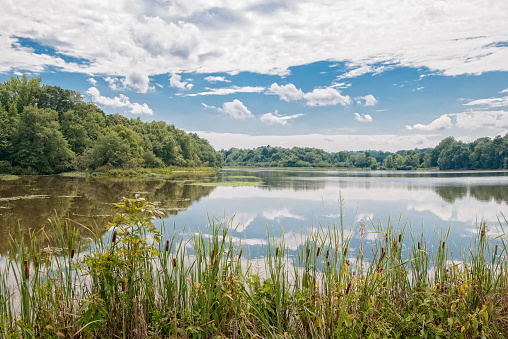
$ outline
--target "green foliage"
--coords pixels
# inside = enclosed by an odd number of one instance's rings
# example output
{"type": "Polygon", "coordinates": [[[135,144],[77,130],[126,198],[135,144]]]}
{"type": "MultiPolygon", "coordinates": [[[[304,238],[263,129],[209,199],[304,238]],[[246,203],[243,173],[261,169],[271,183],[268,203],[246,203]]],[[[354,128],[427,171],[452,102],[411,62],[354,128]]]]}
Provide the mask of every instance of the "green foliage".
{"type": "Polygon", "coordinates": [[[51,173],[64,171],[69,168],[74,158],[74,154],[70,149],[60,130],[56,112],[49,109],[39,109],[33,106],[26,106],[22,113],[20,114],[15,136],[13,138],[13,144],[12,161],[13,165],[34,170],[39,173],[51,173]]]}
{"type": "Polygon", "coordinates": [[[48,234],[31,234],[26,243],[21,235],[13,244],[10,257],[0,275],[0,332],[2,337],[142,338],[222,338],[227,337],[296,338],[501,338],[508,334],[508,264],[505,259],[508,244],[505,234],[492,239],[488,235],[488,224],[480,222],[476,235],[455,257],[448,243],[448,231],[437,232],[434,247],[423,234],[415,234],[407,223],[393,224],[389,217],[386,225],[370,224],[377,236],[366,242],[366,225],[360,223],[361,246],[357,256],[353,252],[340,224],[318,229],[302,238],[296,255],[290,254],[283,235],[277,243],[269,233],[266,237],[265,256],[252,262],[229,234],[232,222],[217,223],[215,219],[210,220],[204,232],[195,232],[191,239],[185,240],[173,230],[165,242],[152,221],[160,214],[153,207],[137,195],[114,205],[116,213],[106,236],[99,236],[85,249],[81,247],[79,234],[68,225],[54,224],[53,232],[58,240],[58,248],[42,248],[40,241],[48,234]],[[15,285],[7,279],[16,279],[15,285]]]}
{"type": "Polygon", "coordinates": [[[211,147],[207,141],[195,135],[190,135],[164,122],[145,123],[138,119],[129,119],[118,114],[106,115],[95,104],[83,101],[81,95],[77,92],[56,86],[40,85],[41,78],[29,79],[24,74],[23,78],[13,77],[0,85],[0,169],[1,173],[30,174],[40,173],[45,174],[62,172],[76,168],[80,170],[158,168],[166,166],[184,166],[191,167],[200,166],[221,167],[222,156],[211,147]]]}

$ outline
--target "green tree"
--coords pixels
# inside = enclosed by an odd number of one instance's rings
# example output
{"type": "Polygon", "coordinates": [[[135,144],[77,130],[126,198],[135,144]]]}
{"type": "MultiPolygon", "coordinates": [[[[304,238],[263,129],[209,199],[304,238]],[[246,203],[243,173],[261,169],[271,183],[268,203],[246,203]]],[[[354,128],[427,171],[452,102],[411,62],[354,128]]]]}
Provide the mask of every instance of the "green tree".
{"type": "Polygon", "coordinates": [[[58,116],[57,112],[49,109],[39,109],[33,106],[26,106],[21,114],[14,139],[14,151],[12,157],[13,164],[20,167],[34,170],[39,173],[43,173],[47,174],[64,171],[69,168],[74,158],[74,154],[69,148],[67,143],[59,129],[58,116]]]}

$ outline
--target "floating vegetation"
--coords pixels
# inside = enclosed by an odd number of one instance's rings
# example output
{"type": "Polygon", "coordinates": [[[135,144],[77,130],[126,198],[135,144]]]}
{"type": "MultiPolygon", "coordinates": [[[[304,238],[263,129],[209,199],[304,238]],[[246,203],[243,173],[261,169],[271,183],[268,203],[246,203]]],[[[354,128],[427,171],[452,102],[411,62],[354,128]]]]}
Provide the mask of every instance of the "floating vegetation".
{"type": "Polygon", "coordinates": [[[191,185],[195,185],[209,187],[216,187],[221,186],[226,187],[230,187],[251,186],[263,186],[262,182],[239,181],[238,181],[228,181],[224,182],[203,182],[191,183],[191,185]]]}
{"type": "Polygon", "coordinates": [[[17,180],[21,177],[14,175],[0,174],[0,180],[9,181],[13,180],[17,180]]]}
{"type": "Polygon", "coordinates": [[[26,195],[24,196],[20,196],[10,197],[0,198],[0,201],[11,201],[27,199],[41,199],[50,198],[50,196],[48,195],[26,195]]]}
{"type": "Polygon", "coordinates": [[[263,180],[262,179],[256,176],[248,176],[236,175],[234,176],[227,176],[227,179],[253,179],[259,181],[263,180]]]}

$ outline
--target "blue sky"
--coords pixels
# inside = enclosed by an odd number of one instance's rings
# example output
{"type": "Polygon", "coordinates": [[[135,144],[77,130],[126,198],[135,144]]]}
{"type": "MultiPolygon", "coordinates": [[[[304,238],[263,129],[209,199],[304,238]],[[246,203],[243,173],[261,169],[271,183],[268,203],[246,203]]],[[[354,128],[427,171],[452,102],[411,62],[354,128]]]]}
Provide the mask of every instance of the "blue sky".
{"type": "Polygon", "coordinates": [[[467,142],[482,136],[504,135],[508,130],[508,1],[364,0],[349,1],[257,0],[198,0],[40,1],[22,0],[0,2],[0,82],[24,73],[42,79],[43,83],[79,91],[88,100],[94,101],[107,113],[118,113],[145,121],[162,120],[206,138],[218,149],[234,147],[249,148],[265,145],[319,147],[329,151],[374,149],[391,151],[435,146],[442,139],[450,135],[467,142]]]}

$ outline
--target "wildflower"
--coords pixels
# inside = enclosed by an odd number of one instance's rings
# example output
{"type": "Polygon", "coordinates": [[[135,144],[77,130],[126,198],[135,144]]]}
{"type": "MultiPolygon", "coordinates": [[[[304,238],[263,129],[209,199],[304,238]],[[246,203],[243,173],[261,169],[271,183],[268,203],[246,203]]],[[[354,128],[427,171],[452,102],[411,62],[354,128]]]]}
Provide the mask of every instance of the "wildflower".
{"type": "Polygon", "coordinates": [[[462,334],[465,330],[465,326],[462,326],[461,328],[461,332],[462,334]]]}

